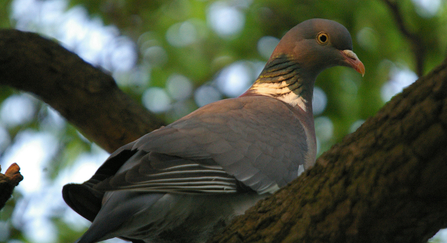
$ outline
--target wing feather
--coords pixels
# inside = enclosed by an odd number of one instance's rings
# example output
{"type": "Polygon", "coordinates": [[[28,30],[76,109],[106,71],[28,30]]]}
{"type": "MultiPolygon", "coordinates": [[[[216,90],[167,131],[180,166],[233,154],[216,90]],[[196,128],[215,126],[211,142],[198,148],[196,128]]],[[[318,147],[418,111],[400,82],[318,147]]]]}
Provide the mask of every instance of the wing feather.
{"type": "Polygon", "coordinates": [[[300,112],[286,104],[273,98],[262,96],[250,96],[224,100],[208,105],[165,127],[159,129],[142,137],[134,143],[131,150],[136,152],[125,164],[133,164],[113,175],[97,185],[97,189],[108,190],[116,190],[129,189],[143,191],[156,191],[186,193],[232,193],[242,189],[241,184],[261,193],[270,192],[286,184],[297,177],[299,166],[309,167],[307,160],[309,141],[306,134],[312,134],[313,130],[312,115],[304,112],[300,112]]]}

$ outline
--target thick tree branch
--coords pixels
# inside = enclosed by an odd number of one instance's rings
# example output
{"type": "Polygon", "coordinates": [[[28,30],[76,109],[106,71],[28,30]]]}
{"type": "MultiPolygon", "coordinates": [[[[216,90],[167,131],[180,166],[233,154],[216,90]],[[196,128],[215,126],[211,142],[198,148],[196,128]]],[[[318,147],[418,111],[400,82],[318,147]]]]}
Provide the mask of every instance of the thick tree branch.
{"type": "Polygon", "coordinates": [[[211,242],[377,242],[425,242],[440,229],[447,226],[447,148],[447,61],[395,97],[374,117],[369,119],[354,133],[348,136],[321,156],[314,167],[298,178],[290,185],[248,210],[246,214],[237,218],[224,232],[216,236],[211,242]]]}
{"type": "Polygon", "coordinates": [[[426,52],[425,46],[422,40],[418,35],[411,32],[407,27],[403,18],[402,14],[400,13],[399,6],[397,1],[389,0],[383,0],[390,10],[393,16],[400,31],[410,42],[414,53],[416,64],[416,72],[419,78],[423,75],[424,65],[425,60],[426,52]]]}
{"type": "Polygon", "coordinates": [[[0,30],[0,84],[9,86],[35,94],[42,100],[54,108],[72,124],[76,126],[84,135],[106,150],[112,152],[121,146],[136,139],[144,134],[162,126],[163,122],[120,90],[116,85],[112,77],[93,67],[74,54],[68,51],[56,43],[33,33],[29,33],[8,29],[0,30]]]}

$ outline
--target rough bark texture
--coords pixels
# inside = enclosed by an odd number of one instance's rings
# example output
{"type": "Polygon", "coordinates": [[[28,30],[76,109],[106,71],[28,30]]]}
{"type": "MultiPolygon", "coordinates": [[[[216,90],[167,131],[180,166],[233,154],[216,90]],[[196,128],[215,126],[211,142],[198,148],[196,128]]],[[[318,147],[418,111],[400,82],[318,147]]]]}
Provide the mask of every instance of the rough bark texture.
{"type": "Polygon", "coordinates": [[[317,164],[287,187],[253,207],[243,216],[239,217],[222,233],[209,242],[380,242],[425,242],[440,229],[447,226],[447,86],[447,63],[443,64],[405,90],[386,104],[376,116],[367,120],[356,132],[348,136],[340,143],[334,146],[317,160],[317,164]]]}
{"type": "MultiPolygon", "coordinates": [[[[447,66],[445,62],[429,74],[422,78],[391,101],[373,118],[369,119],[358,131],[350,135],[319,158],[317,164],[291,184],[249,210],[246,215],[237,218],[224,232],[214,237],[210,242],[424,242],[439,229],[447,226],[447,148],[447,66]]],[[[0,34],[0,83],[9,85],[19,89],[35,93],[58,111],[90,138],[104,148],[110,151],[159,126],[160,122],[154,122],[154,117],[118,90],[112,79],[56,44],[32,34],[11,30],[2,30],[0,34]]]]}
{"type": "Polygon", "coordinates": [[[120,90],[111,76],[85,62],[75,54],[70,52],[51,40],[43,38],[33,33],[22,32],[17,30],[5,29],[0,31],[0,85],[7,85],[25,91],[33,93],[56,110],[87,137],[109,152],[112,152],[118,148],[161,126],[163,122],[120,90]]]}

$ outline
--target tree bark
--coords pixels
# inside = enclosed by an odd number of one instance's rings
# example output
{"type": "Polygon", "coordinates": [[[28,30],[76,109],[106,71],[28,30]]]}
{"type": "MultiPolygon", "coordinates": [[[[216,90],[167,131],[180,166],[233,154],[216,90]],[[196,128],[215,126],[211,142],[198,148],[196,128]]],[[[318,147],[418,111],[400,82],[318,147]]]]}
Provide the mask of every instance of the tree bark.
{"type": "MultiPolygon", "coordinates": [[[[355,133],[351,134],[319,158],[316,165],[276,194],[260,202],[243,216],[238,217],[220,234],[215,236],[210,242],[424,242],[441,228],[447,226],[447,196],[444,192],[447,188],[447,138],[446,134],[447,118],[447,65],[445,61],[440,66],[395,97],[374,117],[367,120],[355,133]]],[[[100,146],[110,151],[159,126],[161,122],[130,99],[118,89],[111,78],[84,62],[78,57],[52,42],[33,34],[4,29],[0,34],[0,82],[35,94],[52,106],[100,146]]]]}
{"type": "Polygon", "coordinates": [[[289,185],[274,195],[262,201],[232,222],[222,233],[214,237],[210,242],[403,242],[425,242],[440,229],[447,226],[447,133],[447,64],[445,60],[440,66],[395,97],[381,109],[375,117],[369,119],[355,132],[349,135],[340,143],[334,146],[317,160],[317,164],[289,185]]]}
{"type": "MultiPolygon", "coordinates": [[[[4,207],[7,200],[10,198],[14,188],[16,186],[20,183],[19,182],[23,180],[23,176],[20,173],[20,167],[15,163],[13,163],[6,171],[4,174],[0,173],[0,205],[0,209],[4,207]]],[[[0,167],[0,171],[1,173],[1,165],[0,167]]]]}
{"type": "Polygon", "coordinates": [[[0,30],[0,85],[8,85],[17,89],[33,93],[56,110],[72,124],[76,126],[83,134],[108,152],[112,152],[122,146],[163,125],[163,121],[121,91],[111,76],[85,62],[78,56],[52,41],[41,37],[37,34],[9,29],[0,30]]]}

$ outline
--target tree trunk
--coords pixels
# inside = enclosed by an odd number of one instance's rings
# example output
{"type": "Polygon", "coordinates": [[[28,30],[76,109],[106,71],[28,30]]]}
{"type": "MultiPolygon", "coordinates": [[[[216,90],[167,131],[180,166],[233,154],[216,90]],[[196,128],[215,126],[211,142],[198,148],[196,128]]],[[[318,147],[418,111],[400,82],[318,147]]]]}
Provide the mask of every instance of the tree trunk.
{"type": "MultiPolygon", "coordinates": [[[[447,188],[447,138],[445,129],[447,125],[447,65],[445,61],[440,66],[395,97],[374,117],[368,120],[354,133],[347,136],[341,143],[334,146],[319,158],[316,165],[276,194],[260,202],[243,216],[238,217],[220,234],[215,236],[210,242],[425,242],[441,228],[447,226],[447,196],[444,192],[447,188]]],[[[52,106],[98,145],[110,151],[160,126],[161,122],[117,88],[111,77],[83,62],[79,57],[56,44],[34,34],[11,30],[1,30],[0,35],[0,83],[33,93],[52,106]]]]}

